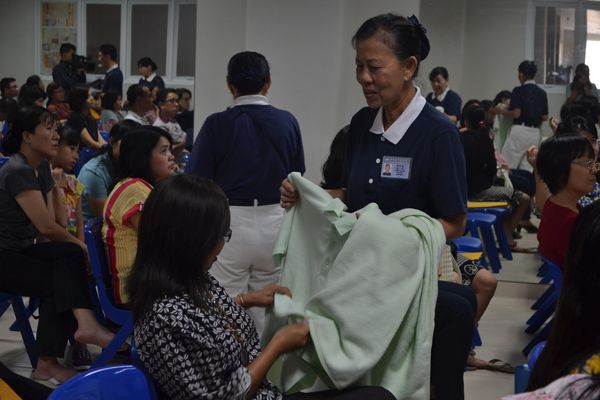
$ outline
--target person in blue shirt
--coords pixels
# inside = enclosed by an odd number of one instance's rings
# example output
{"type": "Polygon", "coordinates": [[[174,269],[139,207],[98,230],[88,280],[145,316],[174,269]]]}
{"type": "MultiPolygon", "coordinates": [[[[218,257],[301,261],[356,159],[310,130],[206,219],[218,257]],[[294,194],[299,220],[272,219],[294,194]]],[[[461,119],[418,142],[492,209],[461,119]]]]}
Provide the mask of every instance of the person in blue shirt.
{"type": "Polygon", "coordinates": [[[462,101],[459,95],[450,89],[448,83],[449,76],[446,68],[442,66],[434,68],[430,73],[429,78],[433,91],[427,95],[426,99],[428,103],[444,114],[455,124],[460,120],[462,101]]]}
{"type": "Polygon", "coordinates": [[[155,62],[151,58],[147,57],[143,57],[137,62],[138,70],[142,76],[139,80],[138,85],[149,88],[153,96],[153,99],[155,99],[158,91],[165,88],[165,83],[161,76],[156,73],[158,68],[155,62]]]}
{"type": "MultiPolygon", "coordinates": [[[[229,61],[227,69],[227,85],[233,97],[233,105],[224,111],[209,116],[204,123],[193,146],[191,160],[186,169],[186,173],[212,179],[223,189],[229,200],[233,235],[209,271],[233,297],[249,292],[259,290],[278,281],[280,273],[271,256],[284,211],[279,207],[279,187],[282,180],[291,172],[305,173],[303,146],[298,122],[291,113],[273,107],[266,96],[271,84],[269,64],[263,54],[247,51],[234,55],[229,61]]],[[[251,308],[250,311],[260,333],[264,322],[264,309],[251,308]]]]}
{"type": "Polygon", "coordinates": [[[115,92],[122,96],[123,84],[123,75],[117,62],[117,50],[115,46],[111,44],[104,44],[99,47],[98,60],[106,70],[105,76],[102,85],[101,91],[104,93],[111,92],[115,92]]]}
{"type": "Polygon", "coordinates": [[[548,119],[548,101],[546,92],[536,84],[534,79],[537,72],[537,67],[534,61],[525,60],[518,66],[518,76],[521,86],[515,87],[512,92],[510,104],[508,109],[496,109],[497,113],[513,118],[513,124],[502,150],[502,154],[507,161],[511,169],[521,169],[531,172],[533,168],[527,163],[526,152],[532,146],[539,146],[542,137],[541,124],[548,119]]]}
{"type": "MultiPolygon", "coordinates": [[[[465,232],[467,193],[464,153],[457,130],[453,123],[425,100],[413,82],[421,61],[427,57],[430,47],[424,28],[414,16],[407,18],[392,14],[382,14],[368,20],[359,28],[352,41],[356,51],[356,78],[361,87],[368,106],[358,111],[352,119],[348,133],[341,187],[329,193],[342,199],[350,212],[358,210],[372,202],[377,203],[382,212],[387,214],[407,208],[414,208],[425,212],[440,222],[448,239],[456,238],[465,232]],[[384,175],[386,164],[391,164],[392,176],[384,175]]],[[[437,399],[464,399],[463,373],[469,352],[473,329],[476,300],[471,289],[455,283],[439,282],[435,314],[435,328],[433,334],[431,380],[437,399]]],[[[286,179],[280,187],[282,208],[290,208],[296,203],[298,194],[286,179]]]]}

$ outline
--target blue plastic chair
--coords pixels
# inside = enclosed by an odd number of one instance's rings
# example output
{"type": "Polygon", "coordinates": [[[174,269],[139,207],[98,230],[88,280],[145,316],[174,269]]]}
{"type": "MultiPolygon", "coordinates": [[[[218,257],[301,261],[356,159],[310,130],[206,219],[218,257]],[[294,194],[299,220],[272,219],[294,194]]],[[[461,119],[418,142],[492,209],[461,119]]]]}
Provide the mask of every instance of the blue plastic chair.
{"type": "Polygon", "coordinates": [[[84,227],[84,234],[90,258],[92,270],[98,294],[98,299],[106,318],[121,327],[110,344],[103,350],[101,354],[94,362],[93,367],[98,367],[105,366],[116,353],[133,331],[133,317],[130,311],[118,308],[112,303],[110,289],[105,283],[111,281],[110,272],[101,233],[102,221],[102,217],[97,217],[88,221],[84,227]]]}
{"type": "Polygon", "coordinates": [[[527,333],[534,333],[549,319],[554,312],[559,298],[562,285],[562,271],[556,264],[549,260],[543,259],[544,262],[547,266],[549,274],[552,280],[552,284],[534,305],[537,309],[527,322],[528,326],[525,331],[527,333]]]}
{"type": "Polygon", "coordinates": [[[501,268],[501,264],[496,246],[496,242],[493,229],[497,219],[495,215],[476,212],[468,212],[467,217],[467,230],[473,238],[474,237],[478,238],[483,242],[485,254],[489,260],[493,273],[499,273],[501,268]],[[479,233],[479,232],[481,232],[481,237],[479,233]]]}
{"type": "Polygon", "coordinates": [[[531,374],[531,369],[530,371],[528,364],[518,365],[515,369],[514,388],[514,394],[524,393],[527,389],[529,379],[531,374]]]}
{"type": "Polygon", "coordinates": [[[528,366],[531,371],[533,371],[536,363],[547,342],[545,340],[541,342],[535,345],[535,346],[531,351],[528,356],[528,366]]]}
{"type": "Polygon", "coordinates": [[[12,305],[16,318],[16,326],[20,332],[29,358],[32,366],[35,370],[37,366],[38,357],[35,337],[28,318],[31,316],[26,309],[21,296],[4,293],[0,293],[0,316],[5,312],[9,305],[12,305]]]}
{"type": "Polygon", "coordinates": [[[110,132],[106,131],[104,131],[100,130],[99,133],[100,136],[108,143],[110,136],[110,132]]]}
{"type": "Polygon", "coordinates": [[[73,174],[78,175],[82,167],[92,158],[97,154],[97,150],[87,147],[81,147],[79,153],[79,157],[73,169],[73,174]]]}
{"type": "Polygon", "coordinates": [[[93,400],[156,400],[157,396],[151,380],[143,371],[132,365],[122,365],[90,369],[86,372],[71,379],[64,383],[52,392],[48,400],[80,399],[93,400]]]}

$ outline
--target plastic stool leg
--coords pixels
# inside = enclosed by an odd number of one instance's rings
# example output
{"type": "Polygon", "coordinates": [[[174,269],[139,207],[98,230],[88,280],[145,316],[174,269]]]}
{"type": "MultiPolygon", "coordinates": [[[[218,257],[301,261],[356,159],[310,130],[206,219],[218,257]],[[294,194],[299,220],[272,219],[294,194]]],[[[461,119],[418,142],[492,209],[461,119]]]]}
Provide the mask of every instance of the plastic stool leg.
{"type": "Polygon", "coordinates": [[[555,291],[555,288],[551,284],[542,295],[531,307],[531,309],[536,310],[540,308],[542,304],[546,302],[551,294],[555,291]]]}
{"type": "Polygon", "coordinates": [[[35,338],[30,324],[29,323],[29,316],[26,310],[23,302],[21,296],[15,296],[12,301],[12,305],[15,313],[23,341],[32,366],[35,370],[37,366],[38,356],[35,338]]]}
{"type": "Polygon", "coordinates": [[[509,245],[504,228],[503,220],[499,214],[494,225],[494,229],[499,245],[501,252],[503,256],[506,260],[513,260],[512,252],[509,245]]]}
{"type": "Polygon", "coordinates": [[[530,318],[527,322],[528,327],[525,330],[526,333],[533,333],[537,331],[552,315],[555,311],[558,297],[555,291],[548,299],[530,318]]]}
{"type": "Polygon", "coordinates": [[[522,351],[522,354],[527,357],[531,350],[539,343],[543,341],[548,339],[553,325],[553,320],[550,320],[543,328],[526,346],[522,351]]]}
{"type": "Polygon", "coordinates": [[[497,250],[495,240],[491,226],[487,225],[480,225],[480,227],[486,254],[489,259],[492,270],[495,273],[499,273],[501,268],[501,264],[497,250]]]}

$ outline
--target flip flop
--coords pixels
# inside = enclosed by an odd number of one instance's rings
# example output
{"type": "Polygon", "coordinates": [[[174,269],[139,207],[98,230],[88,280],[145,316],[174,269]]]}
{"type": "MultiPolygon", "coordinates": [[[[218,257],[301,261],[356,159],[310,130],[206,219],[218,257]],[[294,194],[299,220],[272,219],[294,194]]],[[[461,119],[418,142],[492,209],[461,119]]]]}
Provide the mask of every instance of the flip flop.
{"type": "Polygon", "coordinates": [[[511,252],[516,253],[536,254],[538,251],[539,250],[535,247],[527,248],[522,248],[517,245],[513,245],[515,246],[511,246],[511,252]]]}
{"type": "Polygon", "coordinates": [[[488,365],[483,369],[511,374],[515,374],[515,368],[510,364],[499,359],[493,359],[488,361],[488,365]]]}

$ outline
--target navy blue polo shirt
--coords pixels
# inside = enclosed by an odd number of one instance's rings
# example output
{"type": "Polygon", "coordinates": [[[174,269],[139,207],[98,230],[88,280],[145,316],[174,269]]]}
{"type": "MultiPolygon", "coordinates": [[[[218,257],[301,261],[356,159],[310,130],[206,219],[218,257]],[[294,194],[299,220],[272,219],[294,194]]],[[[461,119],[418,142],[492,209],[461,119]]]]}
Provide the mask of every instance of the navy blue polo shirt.
{"type": "Polygon", "coordinates": [[[122,97],[123,76],[122,71],[118,67],[114,69],[106,72],[103,83],[102,88],[102,93],[113,92],[117,93],[122,97]]]}
{"type": "Polygon", "coordinates": [[[152,91],[156,86],[159,90],[165,88],[165,84],[163,79],[162,78],[162,77],[157,74],[156,73],[152,80],[148,80],[142,77],[139,80],[138,85],[142,86],[143,87],[147,87],[152,91]]]}
{"type": "Polygon", "coordinates": [[[439,101],[435,96],[433,92],[429,93],[426,98],[426,101],[434,107],[443,106],[445,114],[455,116],[459,121],[461,117],[462,100],[459,95],[455,92],[449,89],[443,101],[439,101]]]}
{"type": "Polygon", "coordinates": [[[537,127],[541,125],[543,115],[548,115],[548,104],[547,95],[544,90],[534,83],[527,83],[514,88],[512,92],[509,110],[520,109],[521,111],[520,117],[513,121],[514,124],[524,124],[537,127]]]}
{"type": "Polygon", "coordinates": [[[351,213],[373,202],[377,204],[383,213],[387,214],[407,208],[414,208],[422,211],[434,218],[447,217],[466,212],[467,192],[464,152],[457,129],[448,119],[429,104],[425,104],[423,109],[398,143],[394,144],[379,135],[371,133],[370,130],[378,110],[364,107],[353,117],[348,134],[348,142],[342,184],[347,189],[346,202],[351,213]],[[410,170],[406,179],[388,176],[384,168],[385,160],[391,158],[402,159],[405,164],[410,160],[410,170]]]}
{"type": "Polygon", "coordinates": [[[269,199],[277,202],[280,196],[279,189],[282,181],[291,172],[305,173],[304,153],[298,122],[292,114],[269,105],[249,104],[232,107],[208,117],[202,127],[192,149],[191,161],[186,168],[186,173],[197,175],[213,179],[222,188],[229,199],[245,200],[250,199],[269,199]]]}

